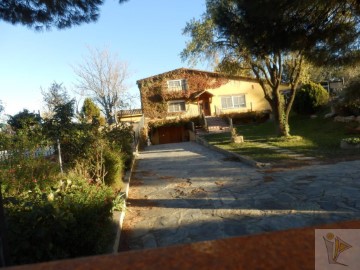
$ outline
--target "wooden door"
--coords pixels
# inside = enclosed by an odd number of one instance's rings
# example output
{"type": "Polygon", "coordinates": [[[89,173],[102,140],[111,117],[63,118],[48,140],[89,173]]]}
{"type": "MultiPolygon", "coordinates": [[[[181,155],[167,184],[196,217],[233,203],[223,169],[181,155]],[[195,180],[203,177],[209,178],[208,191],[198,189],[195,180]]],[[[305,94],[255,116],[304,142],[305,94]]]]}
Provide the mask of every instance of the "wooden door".
{"type": "Polygon", "coordinates": [[[210,116],[211,114],[209,98],[204,98],[200,100],[199,101],[198,105],[199,103],[200,112],[204,114],[206,116],[210,116]]]}
{"type": "Polygon", "coordinates": [[[211,114],[210,108],[210,104],[209,99],[205,100],[203,102],[203,111],[205,116],[210,116],[211,114]]]}
{"type": "Polygon", "coordinates": [[[183,141],[184,133],[184,127],[182,126],[172,126],[168,127],[160,127],[158,128],[159,136],[159,142],[160,144],[173,143],[181,142],[183,141]]]}

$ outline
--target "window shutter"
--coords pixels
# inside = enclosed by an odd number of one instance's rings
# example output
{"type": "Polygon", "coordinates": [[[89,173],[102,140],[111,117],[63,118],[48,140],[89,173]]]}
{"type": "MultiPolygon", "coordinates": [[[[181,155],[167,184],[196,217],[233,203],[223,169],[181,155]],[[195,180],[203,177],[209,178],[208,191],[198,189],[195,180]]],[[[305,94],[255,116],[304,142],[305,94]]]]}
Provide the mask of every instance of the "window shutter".
{"type": "Polygon", "coordinates": [[[184,79],[182,81],[182,90],[185,91],[186,91],[188,87],[187,86],[187,81],[188,80],[184,79]]]}

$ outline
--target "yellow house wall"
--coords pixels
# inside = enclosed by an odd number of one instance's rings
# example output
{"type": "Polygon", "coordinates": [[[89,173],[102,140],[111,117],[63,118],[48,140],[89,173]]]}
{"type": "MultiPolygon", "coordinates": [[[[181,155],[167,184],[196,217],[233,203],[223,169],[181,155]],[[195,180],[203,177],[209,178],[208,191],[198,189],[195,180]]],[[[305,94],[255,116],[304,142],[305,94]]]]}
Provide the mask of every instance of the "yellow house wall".
{"type": "MultiPolygon", "coordinates": [[[[265,99],[263,91],[259,83],[250,81],[233,80],[229,80],[229,82],[215,89],[207,89],[207,92],[211,93],[213,96],[210,103],[211,115],[216,115],[232,113],[236,112],[240,113],[243,112],[272,110],[267,100],[265,99]],[[245,97],[246,107],[227,109],[222,108],[221,99],[222,96],[233,96],[240,95],[244,93],[245,97]]],[[[187,100],[186,103],[186,111],[178,114],[166,117],[167,119],[176,118],[186,118],[190,117],[199,116],[199,109],[197,101],[191,101],[187,100]]],[[[286,89],[289,87],[285,85],[281,85],[279,89],[286,89]]]]}
{"type": "Polygon", "coordinates": [[[228,83],[216,89],[210,89],[207,91],[215,96],[212,97],[211,108],[211,114],[214,115],[216,111],[222,114],[230,113],[235,112],[240,112],[257,111],[270,110],[271,108],[268,102],[265,100],[263,91],[259,83],[247,81],[230,80],[228,83]],[[226,109],[222,108],[221,99],[222,96],[232,96],[241,95],[243,94],[245,95],[245,99],[246,107],[237,108],[231,109],[226,109]]]}
{"type": "MultiPolygon", "coordinates": [[[[215,111],[219,114],[225,114],[235,112],[262,111],[267,110],[271,110],[269,103],[265,100],[263,91],[259,83],[249,81],[231,80],[228,83],[223,85],[218,88],[214,89],[208,89],[207,91],[213,95],[210,106],[211,111],[211,115],[215,115],[215,111]],[[246,107],[231,109],[223,109],[221,103],[221,96],[234,96],[240,94],[245,94],[246,107]]],[[[197,101],[186,101],[186,111],[177,116],[167,117],[169,118],[184,117],[182,118],[188,117],[199,116],[199,110],[197,101]]]]}

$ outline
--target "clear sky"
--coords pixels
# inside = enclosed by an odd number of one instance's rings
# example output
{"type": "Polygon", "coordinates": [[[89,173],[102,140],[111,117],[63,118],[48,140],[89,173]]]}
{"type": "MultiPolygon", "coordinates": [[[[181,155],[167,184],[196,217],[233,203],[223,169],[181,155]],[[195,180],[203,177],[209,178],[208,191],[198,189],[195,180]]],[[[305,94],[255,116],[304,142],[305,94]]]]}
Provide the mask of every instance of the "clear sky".
{"type": "MultiPolygon", "coordinates": [[[[120,5],[117,0],[106,0],[102,7],[99,20],[95,23],[85,24],[67,29],[38,32],[21,25],[13,25],[0,21],[0,99],[5,107],[5,114],[14,115],[25,108],[31,110],[42,110],[42,97],[40,88],[46,89],[55,81],[64,85],[70,94],[76,81],[76,76],[71,68],[82,62],[82,59],[88,55],[87,47],[102,49],[107,48],[113,53],[118,55],[120,60],[128,62],[132,76],[128,82],[132,93],[138,94],[136,80],[174,69],[187,66],[187,63],[182,62],[179,55],[184,47],[188,37],[182,35],[182,30],[187,22],[193,18],[199,18],[205,10],[205,0],[132,0],[120,5]]],[[[138,100],[132,107],[141,107],[138,100]]],[[[205,69],[201,65],[194,68],[205,69]]]]}

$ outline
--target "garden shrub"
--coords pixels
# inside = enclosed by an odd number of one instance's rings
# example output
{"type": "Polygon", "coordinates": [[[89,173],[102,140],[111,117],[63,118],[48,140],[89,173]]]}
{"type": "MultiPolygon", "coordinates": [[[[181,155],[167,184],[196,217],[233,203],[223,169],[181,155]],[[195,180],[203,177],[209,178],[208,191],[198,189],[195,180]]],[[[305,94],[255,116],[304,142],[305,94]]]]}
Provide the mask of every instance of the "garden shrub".
{"type": "Polygon", "coordinates": [[[358,79],[350,82],[344,89],[340,95],[339,99],[338,100],[335,104],[335,110],[337,114],[345,116],[354,115],[360,115],[360,80],[358,79]]]}
{"type": "Polygon", "coordinates": [[[41,190],[56,182],[59,171],[59,164],[55,163],[50,160],[46,158],[28,158],[17,164],[8,164],[4,162],[0,163],[0,178],[2,182],[4,190],[9,194],[13,194],[18,192],[22,190],[29,190],[36,186],[38,186],[41,190]]]}
{"type": "Polygon", "coordinates": [[[6,192],[11,193],[11,194],[23,190],[31,189],[34,185],[38,185],[41,188],[53,184],[53,181],[59,173],[59,164],[51,160],[51,157],[44,157],[44,149],[48,148],[46,139],[38,134],[32,134],[29,137],[27,132],[25,133],[18,129],[15,134],[0,133],[0,151],[3,151],[7,153],[0,161],[0,179],[2,182],[6,192]]]}
{"type": "MultiPolygon", "coordinates": [[[[65,131],[64,129],[60,139],[61,153],[63,162],[70,168],[75,164],[76,160],[86,158],[93,154],[92,153],[94,145],[96,145],[98,141],[101,136],[97,130],[92,128],[93,127],[89,124],[70,123],[65,131]]],[[[54,143],[56,140],[54,137],[54,143]]]]}
{"type": "Polygon", "coordinates": [[[329,100],[329,93],[319,84],[311,82],[303,85],[298,90],[296,94],[293,106],[294,111],[299,114],[313,114],[319,112],[324,106],[328,104],[329,100]]]}
{"type": "Polygon", "coordinates": [[[114,195],[110,187],[100,184],[92,184],[83,179],[67,178],[52,189],[43,192],[36,186],[30,191],[24,191],[15,197],[4,195],[4,205],[7,228],[7,235],[11,264],[37,263],[43,261],[93,255],[105,252],[111,235],[112,217],[112,199],[114,195]]]}
{"type": "Polygon", "coordinates": [[[148,133],[148,129],[147,127],[143,127],[140,129],[139,140],[139,149],[142,150],[147,146],[148,133]]]}
{"type": "Polygon", "coordinates": [[[228,117],[232,119],[234,125],[248,124],[251,123],[261,123],[266,122],[269,118],[269,112],[261,112],[253,111],[253,112],[233,113],[225,114],[221,116],[224,118],[228,118],[228,117]]]}
{"type": "Polygon", "coordinates": [[[104,138],[108,141],[110,149],[117,151],[122,154],[123,161],[126,169],[129,169],[131,165],[133,157],[133,147],[134,133],[133,131],[132,126],[119,125],[121,126],[112,127],[105,131],[104,134],[104,138]]]}
{"type": "Polygon", "coordinates": [[[193,122],[196,128],[197,127],[201,127],[201,118],[198,116],[194,117],[192,117],[188,118],[189,123],[190,122],[193,122]]]}
{"type": "Polygon", "coordinates": [[[40,125],[35,129],[24,130],[19,128],[14,132],[8,133],[0,132],[0,151],[7,151],[12,155],[8,158],[0,161],[0,177],[4,198],[4,205],[11,264],[34,263],[51,260],[93,255],[103,253],[107,248],[112,236],[112,214],[114,191],[120,188],[125,159],[130,164],[132,156],[132,132],[131,127],[122,127],[110,129],[99,129],[96,125],[72,122],[71,104],[60,108],[55,115],[55,119],[50,119],[40,125]],[[36,157],[32,154],[47,145],[52,144],[56,147],[56,140],[60,138],[62,156],[66,173],[61,175],[57,157],[36,157]]]}
{"type": "Polygon", "coordinates": [[[105,151],[104,156],[104,164],[105,172],[106,172],[104,180],[105,180],[105,184],[112,187],[116,190],[117,190],[121,189],[122,185],[122,180],[123,162],[121,153],[113,150],[108,149],[110,150],[105,151]]]}

